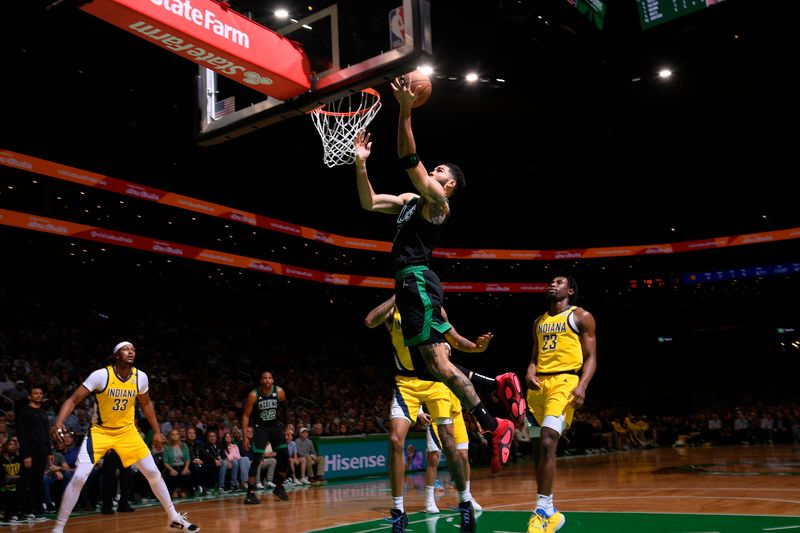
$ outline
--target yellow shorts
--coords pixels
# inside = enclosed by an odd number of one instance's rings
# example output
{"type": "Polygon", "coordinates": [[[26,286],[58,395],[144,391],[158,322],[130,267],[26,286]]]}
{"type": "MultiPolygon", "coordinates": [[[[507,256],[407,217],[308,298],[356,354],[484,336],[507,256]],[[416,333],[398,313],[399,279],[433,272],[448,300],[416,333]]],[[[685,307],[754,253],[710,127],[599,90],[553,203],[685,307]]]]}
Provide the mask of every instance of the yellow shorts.
{"type": "Polygon", "coordinates": [[[424,380],[415,377],[395,376],[396,387],[391,409],[391,418],[407,418],[413,425],[416,421],[421,403],[425,404],[432,419],[450,418],[452,414],[452,407],[450,397],[450,391],[444,383],[424,380]]]}
{"type": "Polygon", "coordinates": [[[114,449],[121,459],[123,467],[127,467],[151,454],[135,426],[131,425],[120,429],[109,429],[98,426],[92,426],[82,444],[81,455],[85,452],[88,459],[94,464],[105,456],[110,449],[114,449]]]}
{"type": "Polygon", "coordinates": [[[565,419],[565,429],[571,425],[574,413],[574,407],[569,400],[570,394],[579,383],[579,375],[566,373],[549,376],[541,376],[542,385],[540,389],[536,390],[529,389],[526,397],[529,409],[538,423],[542,424],[546,416],[560,417],[563,413],[565,419]]]}
{"type": "MultiPolygon", "coordinates": [[[[453,425],[454,439],[457,449],[468,449],[469,444],[469,440],[465,423],[462,411],[459,411],[453,415],[453,425]]],[[[443,451],[437,425],[433,422],[432,427],[432,433],[429,429],[429,439],[431,439],[428,444],[428,451],[443,451]]]]}

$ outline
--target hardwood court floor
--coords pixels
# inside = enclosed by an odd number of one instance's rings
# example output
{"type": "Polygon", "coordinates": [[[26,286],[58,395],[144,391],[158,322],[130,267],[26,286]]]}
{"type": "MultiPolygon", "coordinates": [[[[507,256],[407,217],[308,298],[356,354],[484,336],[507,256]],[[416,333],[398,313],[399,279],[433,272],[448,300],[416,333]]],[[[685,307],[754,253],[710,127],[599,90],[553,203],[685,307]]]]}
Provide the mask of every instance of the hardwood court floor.
{"type": "MultiPolygon", "coordinates": [[[[800,531],[800,446],[756,446],[632,451],[602,455],[559,458],[555,495],[556,505],[568,518],[560,533],[662,532],[699,532],[800,531]]],[[[180,512],[184,512],[206,532],[250,532],[254,530],[292,532],[332,529],[339,531],[389,530],[381,519],[391,505],[387,479],[369,479],[291,490],[289,502],[276,501],[271,494],[261,493],[262,505],[245,507],[242,496],[176,503],[180,512]]],[[[486,469],[475,469],[472,476],[472,493],[485,510],[478,518],[478,531],[525,532],[528,514],[536,497],[533,464],[513,464],[494,476],[486,469]]],[[[159,505],[139,509],[133,514],[74,516],[65,531],[90,533],[165,531],[166,516],[159,505]]],[[[449,487],[437,502],[443,512],[436,521],[426,514],[411,514],[411,528],[415,531],[454,531],[459,519],[448,508],[457,504],[456,493],[449,487]]],[[[418,475],[408,476],[405,506],[409,513],[421,510],[424,503],[423,478],[418,475]]],[[[53,522],[15,526],[14,531],[36,532],[49,531],[53,522]]],[[[446,472],[439,476],[445,482],[446,472]]]]}

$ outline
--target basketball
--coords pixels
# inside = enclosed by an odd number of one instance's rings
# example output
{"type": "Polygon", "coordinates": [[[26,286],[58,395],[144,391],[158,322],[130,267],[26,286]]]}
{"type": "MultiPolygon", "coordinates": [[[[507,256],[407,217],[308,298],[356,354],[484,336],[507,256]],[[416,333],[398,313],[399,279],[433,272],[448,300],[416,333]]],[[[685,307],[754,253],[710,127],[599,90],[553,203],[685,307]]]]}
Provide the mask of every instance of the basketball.
{"type": "Polygon", "coordinates": [[[420,70],[416,69],[404,75],[399,77],[401,84],[409,87],[409,89],[417,95],[412,107],[416,108],[425,104],[431,95],[432,89],[432,84],[430,78],[420,70]]]}

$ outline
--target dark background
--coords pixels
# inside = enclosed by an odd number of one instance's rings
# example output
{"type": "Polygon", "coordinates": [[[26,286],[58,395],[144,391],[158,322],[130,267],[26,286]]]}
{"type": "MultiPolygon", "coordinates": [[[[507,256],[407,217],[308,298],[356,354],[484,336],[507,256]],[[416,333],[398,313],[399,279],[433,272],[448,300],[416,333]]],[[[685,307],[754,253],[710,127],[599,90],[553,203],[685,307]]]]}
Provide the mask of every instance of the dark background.
{"type": "MultiPolygon", "coordinates": [[[[469,184],[464,196],[456,199],[441,247],[546,249],[665,243],[798,227],[796,150],[800,1],[729,1],[664,25],[642,32],[634,1],[610,0],[605,29],[599,31],[564,0],[468,2],[431,1],[436,72],[459,77],[472,68],[488,79],[502,77],[506,82],[469,86],[460,80],[435,79],[432,98],[413,115],[418,151],[427,167],[449,160],[463,167],[469,184]],[[663,66],[675,72],[669,81],[656,77],[663,66]]],[[[201,147],[194,142],[194,65],[67,5],[47,10],[44,2],[16,2],[6,7],[9,31],[2,36],[5,65],[0,95],[5,108],[0,123],[0,147],[338,234],[386,240],[393,236],[393,218],[362,211],[358,205],[352,168],[325,168],[318,136],[307,118],[295,118],[219,146],[201,147]]],[[[546,281],[566,271],[579,279],[584,306],[597,317],[600,368],[589,394],[599,402],[634,402],[664,409],[792,395],[800,354],[776,328],[800,327],[795,301],[799,280],[789,275],[690,286],[679,282],[682,273],[798,262],[796,241],[663,256],[577,261],[438,261],[433,265],[444,281],[546,281]],[[662,288],[632,289],[630,281],[664,279],[662,288]],[[775,372],[767,383],[756,377],[775,372]]],[[[302,359],[304,352],[338,353],[340,363],[386,365],[388,344],[383,332],[365,330],[360,321],[388,292],[302,282],[2,227],[2,304],[6,351],[27,331],[40,332],[50,323],[70,324],[94,337],[88,348],[99,354],[127,335],[146,345],[151,324],[175,321],[209,336],[208,324],[242,333],[228,355],[248,351],[269,358],[302,359]]],[[[388,256],[338,248],[235,225],[144,202],[79,187],[3,167],[0,171],[0,207],[328,271],[388,276],[388,256]]],[[[471,337],[489,329],[497,335],[487,356],[464,356],[471,367],[489,373],[501,366],[523,372],[529,359],[532,322],[546,305],[539,294],[447,294],[446,307],[461,333],[471,337]]],[[[387,87],[378,87],[386,105],[370,127],[375,145],[369,168],[377,192],[401,193],[410,189],[406,177],[394,168],[396,108],[387,87]]],[[[358,15],[361,3],[347,0],[342,7],[358,15]]],[[[57,352],[64,339],[49,338],[44,345],[57,352]]]]}

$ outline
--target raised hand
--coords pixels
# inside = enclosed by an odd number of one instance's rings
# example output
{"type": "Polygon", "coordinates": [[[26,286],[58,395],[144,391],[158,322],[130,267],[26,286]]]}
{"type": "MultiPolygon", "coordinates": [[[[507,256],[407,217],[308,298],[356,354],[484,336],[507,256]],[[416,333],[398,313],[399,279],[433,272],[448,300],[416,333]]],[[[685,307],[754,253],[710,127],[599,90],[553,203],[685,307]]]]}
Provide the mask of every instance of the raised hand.
{"type": "Polygon", "coordinates": [[[64,442],[65,434],[66,436],[67,431],[64,425],[60,423],[54,425],[51,429],[51,435],[54,441],[59,444],[64,442]]]}
{"type": "Polygon", "coordinates": [[[493,333],[485,333],[478,337],[475,341],[476,348],[475,349],[476,352],[481,352],[485,351],[488,347],[490,342],[493,337],[493,333]]]}
{"type": "Polygon", "coordinates": [[[400,81],[402,80],[398,77],[390,84],[394,93],[395,97],[399,103],[401,108],[411,109],[416,98],[416,92],[412,91],[408,85],[400,81]]]}
{"type": "Polygon", "coordinates": [[[354,139],[354,148],[356,159],[365,161],[370,156],[372,144],[369,139],[371,134],[366,132],[365,130],[360,130],[356,135],[354,139]]]}

